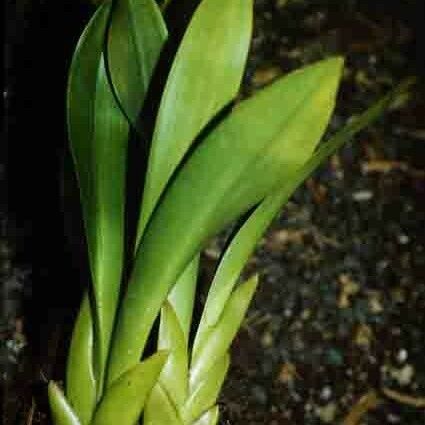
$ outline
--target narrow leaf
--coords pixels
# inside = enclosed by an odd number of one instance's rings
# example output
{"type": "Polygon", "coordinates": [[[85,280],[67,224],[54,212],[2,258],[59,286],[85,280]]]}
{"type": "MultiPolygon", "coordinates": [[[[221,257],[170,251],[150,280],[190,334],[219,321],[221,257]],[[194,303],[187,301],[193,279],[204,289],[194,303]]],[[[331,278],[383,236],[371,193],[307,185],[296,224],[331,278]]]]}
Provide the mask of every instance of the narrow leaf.
{"type": "Polygon", "coordinates": [[[205,378],[215,363],[226,354],[233,340],[241,325],[258,283],[258,277],[254,276],[244,283],[237,287],[229,299],[223,311],[221,318],[203,346],[200,348],[198,356],[194,357],[190,370],[190,389],[196,388],[205,378]]]}
{"type": "Polygon", "coordinates": [[[89,425],[96,405],[96,383],[93,368],[93,324],[88,296],[86,295],[83,300],[75,326],[72,337],[69,351],[67,364],[66,395],[69,402],[79,419],[82,425],[89,425]]]}
{"type": "Polygon", "coordinates": [[[204,414],[200,419],[196,421],[193,425],[214,425],[218,424],[219,416],[219,410],[218,406],[214,406],[214,407],[204,414]]]}
{"type": "Polygon", "coordinates": [[[185,425],[181,420],[176,407],[173,403],[169,394],[158,382],[150,393],[144,412],[144,416],[143,425],[185,425]]]}
{"type": "Polygon", "coordinates": [[[239,105],[197,148],[171,184],[148,226],[139,247],[127,292],[120,313],[110,364],[109,383],[138,361],[153,323],[165,298],[186,266],[209,238],[260,201],[282,181],[282,176],[289,174],[287,169],[296,170],[310,156],[324,131],[334,106],[336,91],[342,67],[342,60],[334,57],[290,74],[239,105]]]}
{"type": "Polygon", "coordinates": [[[216,324],[231,293],[245,265],[262,235],[275,217],[281,210],[298,186],[319,166],[359,132],[380,117],[384,112],[398,96],[406,91],[413,81],[407,80],[401,84],[352,121],[339,131],[325,143],[321,145],[304,166],[291,175],[287,176],[282,182],[282,186],[265,198],[248,219],[234,237],[227,249],[219,265],[211,286],[194,342],[193,356],[196,356],[197,351],[210,331],[216,324]]]}
{"type": "Polygon", "coordinates": [[[65,397],[63,393],[57,385],[52,381],[50,381],[48,387],[48,395],[51,412],[54,425],[81,425],[81,424],[65,397]]]}
{"type": "Polygon", "coordinates": [[[139,238],[143,232],[151,214],[168,181],[190,146],[203,127],[227,104],[236,96],[242,79],[252,31],[252,0],[203,0],[198,7],[187,29],[172,66],[165,88],[157,118],[148,165],[143,202],[138,234],[139,238]]]}
{"type": "Polygon", "coordinates": [[[147,398],[157,379],[168,357],[168,352],[158,352],[146,360],[136,366],[121,376],[111,387],[107,389],[103,398],[95,414],[92,425],[134,425],[138,419],[142,411],[147,398]]]}
{"type": "Polygon", "coordinates": [[[107,63],[115,93],[122,108],[132,125],[136,127],[136,122],[148,89],[153,71],[156,65],[163,46],[167,38],[167,30],[159,8],[155,0],[117,0],[113,9],[112,17],[108,35],[107,54],[107,63]]]}
{"type": "Polygon", "coordinates": [[[179,321],[171,305],[167,302],[165,302],[161,312],[161,320],[159,334],[158,350],[167,350],[169,353],[168,359],[163,369],[159,378],[159,382],[164,389],[168,392],[173,402],[177,406],[182,406],[187,398],[188,390],[188,359],[187,348],[184,334],[180,326],[179,321]]]}
{"type": "Polygon", "coordinates": [[[230,355],[227,353],[212,366],[204,380],[199,383],[197,387],[193,389],[190,396],[185,404],[182,415],[185,423],[192,424],[196,419],[200,418],[202,414],[214,406],[218,397],[229,367],[230,361],[230,355]]]}
{"type": "Polygon", "coordinates": [[[196,286],[198,276],[200,256],[198,254],[189,264],[178,279],[169,295],[168,300],[172,306],[178,318],[178,320],[184,334],[186,345],[188,344],[195,298],[196,286]]]}
{"type": "Polygon", "coordinates": [[[111,91],[105,70],[102,52],[107,19],[110,5],[105,2],[98,10],[88,25],[79,42],[74,55],[69,75],[67,103],[69,136],[80,189],[94,292],[95,307],[93,316],[96,331],[95,340],[95,369],[98,386],[102,385],[103,375],[115,313],[121,276],[123,251],[125,166],[128,131],[128,125],[111,91]]]}

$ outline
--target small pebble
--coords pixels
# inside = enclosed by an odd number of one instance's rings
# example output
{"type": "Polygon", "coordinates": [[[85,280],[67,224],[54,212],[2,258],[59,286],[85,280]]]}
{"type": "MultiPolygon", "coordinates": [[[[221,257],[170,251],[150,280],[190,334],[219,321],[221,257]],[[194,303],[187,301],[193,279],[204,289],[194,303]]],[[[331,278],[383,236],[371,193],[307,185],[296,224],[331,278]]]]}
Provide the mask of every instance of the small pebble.
{"type": "Polygon", "coordinates": [[[398,241],[401,245],[405,245],[409,243],[410,239],[409,238],[406,234],[400,234],[398,237],[398,241]]]}
{"type": "Polygon", "coordinates": [[[337,411],[337,407],[336,403],[332,402],[331,402],[326,405],[322,407],[317,407],[315,412],[322,422],[327,423],[334,423],[334,421],[337,411]]]}
{"type": "Polygon", "coordinates": [[[320,393],[320,397],[321,399],[326,401],[330,399],[332,395],[332,390],[330,386],[327,386],[323,387],[320,393]]]}
{"type": "Polygon", "coordinates": [[[408,356],[408,354],[407,350],[403,348],[402,350],[401,348],[397,354],[397,360],[399,363],[403,363],[407,360],[408,356]]]}
{"type": "Polygon", "coordinates": [[[360,190],[362,191],[354,192],[352,195],[353,200],[359,202],[363,202],[371,200],[373,197],[373,192],[372,192],[368,190],[360,190]]]}

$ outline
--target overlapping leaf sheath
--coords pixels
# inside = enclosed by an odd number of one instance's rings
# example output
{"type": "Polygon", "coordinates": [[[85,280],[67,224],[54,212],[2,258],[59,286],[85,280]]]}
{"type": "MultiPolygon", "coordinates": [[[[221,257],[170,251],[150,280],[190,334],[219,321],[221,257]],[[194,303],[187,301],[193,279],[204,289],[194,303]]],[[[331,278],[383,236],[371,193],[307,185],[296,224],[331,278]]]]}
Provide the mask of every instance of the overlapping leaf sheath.
{"type": "Polygon", "coordinates": [[[67,396],[79,415],[83,425],[89,423],[96,402],[102,392],[104,371],[120,288],[123,260],[125,189],[127,143],[130,124],[134,125],[147,91],[151,76],[166,36],[166,29],[160,12],[154,0],[117,0],[112,11],[110,1],[99,7],[82,35],[75,52],[70,72],[67,103],[69,136],[80,189],[93,285],[92,303],[84,302],[77,321],[69,356],[67,376],[67,396]],[[110,56],[106,61],[106,53],[110,56]]]}

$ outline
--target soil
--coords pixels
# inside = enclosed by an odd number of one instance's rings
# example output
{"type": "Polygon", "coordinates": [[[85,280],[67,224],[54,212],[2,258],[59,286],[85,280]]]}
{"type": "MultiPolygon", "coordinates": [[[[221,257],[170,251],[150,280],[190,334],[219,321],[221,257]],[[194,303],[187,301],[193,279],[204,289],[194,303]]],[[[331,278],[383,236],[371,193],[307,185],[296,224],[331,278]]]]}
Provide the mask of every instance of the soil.
{"type": "MultiPolygon", "coordinates": [[[[246,270],[246,276],[258,271],[262,280],[241,332],[233,344],[231,369],[221,397],[222,425],[286,424],[313,425],[339,423],[373,425],[392,424],[421,425],[425,423],[425,249],[424,226],[425,166],[424,89],[421,79],[410,99],[400,99],[392,111],[335,156],[300,188],[266,234],[246,270]],[[351,418],[362,409],[366,411],[357,422],[351,418]],[[366,406],[366,410],[356,403],[362,396],[366,406]]],[[[2,148],[0,175],[1,193],[8,193],[6,205],[0,211],[1,232],[0,239],[2,306],[0,355],[3,399],[3,424],[48,424],[44,397],[46,379],[63,377],[64,352],[88,266],[80,266],[82,248],[69,233],[79,235],[80,228],[64,228],[62,216],[74,213],[63,209],[63,194],[59,184],[66,143],[62,105],[65,77],[72,49],[90,10],[82,2],[60,3],[50,1],[22,2],[7,2],[5,114],[3,133],[8,142],[2,148]],[[60,48],[51,43],[52,36],[59,41],[60,48]]],[[[424,45],[419,32],[424,3],[418,1],[380,2],[345,0],[336,3],[330,0],[257,0],[254,38],[242,95],[247,96],[287,71],[329,55],[345,54],[346,70],[330,134],[409,74],[424,78],[424,45]]],[[[224,239],[219,236],[204,253],[204,275],[210,276],[224,239]]]]}

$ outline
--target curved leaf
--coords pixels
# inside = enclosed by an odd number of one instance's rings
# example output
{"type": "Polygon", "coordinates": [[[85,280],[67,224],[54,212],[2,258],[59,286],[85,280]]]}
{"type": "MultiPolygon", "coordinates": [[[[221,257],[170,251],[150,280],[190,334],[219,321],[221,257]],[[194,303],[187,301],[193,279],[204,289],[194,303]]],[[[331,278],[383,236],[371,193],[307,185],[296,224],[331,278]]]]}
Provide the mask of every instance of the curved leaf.
{"type": "Polygon", "coordinates": [[[190,389],[195,388],[203,381],[215,363],[226,354],[233,340],[241,325],[258,283],[258,277],[254,276],[236,288],[226,304],[221,317],[217,324],[208,336],[208,338],[199,350],[199,354],[193,358],[190,370],[190,389]]]}
{"type": "Polygon", "coordinates": [[[187,346],[188,343],[190,330],[192,321],[192,317],[195,299],[196,285],[198,276],[200,257],[198,253],[185,269],[179,278],[168,296],[168,300],[172,306],[178,318],[179,323],[182,329],[187,346]]]}
{"type": "Polygon", "coordinates": [[[158,382],[151,392],[144,411],[144,416],[143,425],[185,425],[180,418],[176,407],[171,400],[171,398],[167,391],[158,382]]]}
{"type": "Polygon", "coordinates": [[[207,240],[226,225],[260,201],[282,181],[282,176],[302,165],[311,154],[324,131],[334,106],[336,91],[342,67],[342,59],[334,58],[313,65],[292,73],[240,104],[197,148],[171,184],[145,232],[138,251],[118,321],[116,337],[111,355],[109,383],[138,361],[153,323],[165,298],[186,266],[207,240]]]}
{"type": "Polygon", "coordinates": [[[92,417],[96,404],[96,383],[93,368],[93,323],[91,315],[90,303],[87,294],[83,300],[77,320],[74,328],[69,351],[67,364],[66,395],[69,402],[79,419],[82,425],[88,425],[92,417]]]}
{"type": "Polygon", "coordinates": [[[212,366],[204,380],[200,382],[198,386],[192,390],[190,396],[185,404],[182,415],[185,423],[192,424],[197,419],[201,417],[203,413],[213,407],[216,402],[228,370],[230,363],[230,355],[227,353],[212,366]]]}
{"type": "Polygon", "coordinates": [[[128,125],[114,98],[106,75],[102,52],[103,42],[110,5],[105,2],[98,10],[88,25],[79,42],[74,55],[69,75],[67,103],[69,136],[80,189],[94,292],[95,307],[93,316],[95,324],[95,369],[98,386],[102,385],[104,368],[106,361],[119,291],[122,267],[123,248],[126,153],[128,132],[128,125]]]}
{"type": "Polygon", "coordinates": [[[62,392],[56,384],[52,381],[50,381],[48,387],[48,395],[50,408],[54,425],[81,425],[76,415],[69,404],[62,392]]]}
{"type": "Polygon", "coordinates": [[[261,236],[299,185],[319,166],[360,131],[380,117],[398,95],[406,91],[413,81],[407,80],[394,89],[339,131],[318,149],[306,163],[291,175],[286,176],[281,187],[264,199],[247,220],[232,240],[220,262],[212,283],[196,335],[193,351],[194,357],[198,349],[202,344],[210,329],[215,326],[234,287],[244,267],[261,236]]]}
{"type": "Polygon", "coordinates": [[[137,365],[121,376],[111,387],[107,389],[103,398],[94,416],[92,425],[134,425],[138,419],[142,411],[151,390],[155,384],[160,373],[168,357],[168,353],[163,351],[155,354],[148,359],[137,365]]]}
{"type": "Polygon", "coordinates": [[[167,30],[158,5],[154,0],[117,0],[113,9],[112,17],[108,35],[107,53],[108,63],[112,84],[120,104],[125,114],[133,126],[137,127],[136,122],[148,89],[151,78],[167,36],[167,30]]]}
{"type": "Polygon", "coordinates": [[[193,141],[206,124],[228,103],[235,97],[239,89],[243,74],[251,37],[252,23],[252,0],[203,0],[197,8],[184,36],[173,63],[164,91],[157,118],[149,159],[138,233],[138,241],[142,234],[156,204],[168,181],[193,141]]]}
{"type": "Polygon", "coordinates": [[[158,349],[162,350],[166,350],[170,353],[167,361],[163,369],[159,378],[159,382],[170,396],[172,401],[177,407],[183,405],[187,397],[188,391],[188,358],[185,337],[173,308],[168,302],[165,302],[161,312],[161,319],[158,342],[158,349]]]}

